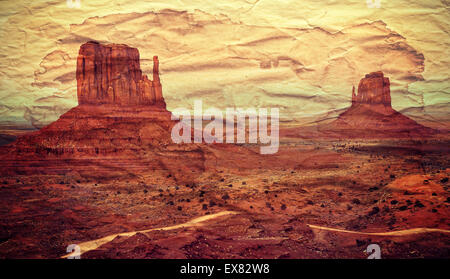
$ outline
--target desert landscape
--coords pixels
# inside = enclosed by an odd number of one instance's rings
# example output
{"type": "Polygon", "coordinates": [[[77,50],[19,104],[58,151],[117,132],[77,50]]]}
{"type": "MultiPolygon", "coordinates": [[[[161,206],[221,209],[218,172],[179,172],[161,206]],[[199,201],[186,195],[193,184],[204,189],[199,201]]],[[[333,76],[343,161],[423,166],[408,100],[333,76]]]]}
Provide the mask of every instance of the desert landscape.
{"type": "Polygon", "coordinates": [[[58,120],[36,131],[18,135],[17,139],[6,138],[0,150],[1,181],[0,232],[0,258],[62,258],[71,257],[67,247],[73,243],[80,247],[81,258],[167,258],[194,259],[241,258],[245,259],[334,258],[368,258],[366,247],[374,243],[380,245],[382,258],[450,258],[449,134],[447,130],[426,127],[392,108],[390,80],[381,70],[362,74],[358,87],[349,91],[347,108],[335,118],[309,125],[280,125],[280,148],[276,154],[264,155],[259,153],[260,144],[190,143],[175,144],[171,139],[171,130],[176,123],[167,107],[158,71],[164,63],[154,56],[151,81],[141,70],[139,49],[123,44],[106,44],[90,41],[81,45],[78,52],[76,73],[78,105],[60,116],[58,120]]]}

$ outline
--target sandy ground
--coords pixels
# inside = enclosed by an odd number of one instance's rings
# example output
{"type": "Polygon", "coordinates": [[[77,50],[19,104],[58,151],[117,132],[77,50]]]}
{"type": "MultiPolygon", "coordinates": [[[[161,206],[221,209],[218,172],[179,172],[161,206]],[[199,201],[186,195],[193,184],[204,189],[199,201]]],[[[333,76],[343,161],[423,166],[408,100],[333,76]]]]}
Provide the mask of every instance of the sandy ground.
{"type": "MultiPolygon", "coordinates": [[[[383,258],[450,258],[450,245],[449,142],[445,140],[423,141],[373,141],[359,142],[303,141],[291,139],[284,140],[277,155],[267,157],[265,163],[252,165],[239,169],[222,167],[198,172],[191,183],[182,184],[163,171],[153,171],[106,180],[101,180],[74,172],[63,175],[22,175],[3,177],[0,183],[0,258],[60,258],[67,255],[66,247],[71,244],[79,244],[83,258],[367,258],[366,248],[371,243],[379,244],[383,258]]],[[[252,151],[257,146],[248,146],[252,151]]]]}

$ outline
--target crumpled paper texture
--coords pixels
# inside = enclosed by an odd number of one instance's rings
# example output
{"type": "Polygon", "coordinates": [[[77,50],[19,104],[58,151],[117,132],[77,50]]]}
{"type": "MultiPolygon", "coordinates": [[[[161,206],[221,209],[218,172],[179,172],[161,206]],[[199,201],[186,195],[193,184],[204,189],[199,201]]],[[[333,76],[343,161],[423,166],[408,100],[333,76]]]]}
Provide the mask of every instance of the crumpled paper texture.
{"type": "Polygon", "coordinates": [[[334,117],[350,105],[352,89],[367,72],[382,71],[391,81],[391,92],[393,108],[429,127],[448,128],[450,121],[449,113],[450,73],[449,1],[381,1],[381,8],[369,8],[365,0],[335,1],[273,1],[269,0],[239,1],[224,0],[204,1],[81,1],[81,8],[68,8],[66,1],[1,1],[0,51],[0,125],[5,124],[41,127],[55,120],[63,113],[77,104],[75,70],[79,45],[93,39],[103,43],[122,43],[140,49],[142,71],[146,74],[151,73],[153,55],[159,55],[164,98],[170,111],[179,107],[192,108],[195,99],[201,99],[205,107],[213,106],[222,109],[229,107],[279,107],[282,121],[309,125],[325,118],[334,117]]]}

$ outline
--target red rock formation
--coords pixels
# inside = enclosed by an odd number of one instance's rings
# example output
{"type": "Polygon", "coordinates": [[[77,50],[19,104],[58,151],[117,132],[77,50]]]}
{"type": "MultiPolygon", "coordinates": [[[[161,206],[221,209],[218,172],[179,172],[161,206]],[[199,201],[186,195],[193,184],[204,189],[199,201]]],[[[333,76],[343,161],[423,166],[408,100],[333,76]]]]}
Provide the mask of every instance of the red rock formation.
{"type": "Polygon", "coordinates": [[[355,90],[355,86],[353,86],[352,91],[352,106],[355,102],[356,104],[356,97],[355,90]]]}
{"type": "MultiPolygon", "coordinates": [[[[79,105],[66,112],[56,121],[38,131],[21,136],[14,143],[0,148],[0,175],[31,174],[65,174],[73,171],[83,176],[96,177],[103,180],[115,177],[139,174],[145,175],[150,173],[154,176],[161,174],[166,178],[168,174],[179,181],[192,182],[199,172],[203,172],[206,165],[217,165],[216,152],[234,154],[240,158],[232,161],[243,161],[242,157],[249,158],[251,153],[237,146],[214,144],[214,152],[210,151],[212,147],[199,144],[175,144],[171,138],[171,129],[178,121],[172,120],[172,114],[166,108],[161,89],[158,58],[154,55],[153,82],[141,73],[138,50],[124,45],[102,45],[90,42],[81,46],[77,63],[78,98],[79,105]],[[214,160],[214,164],[204,162],[210,159],[214,160]]],[[[225,167],[229,161],[222,160],[225,167]]]]}
{"type": "MultiPolygon", "coordinates": [[[[158,169],[160,157],[150,153],[172,144],[170,130],[177,123],[171,120],[171,114],[166,108],[162,93],[159,77],[159,64],[157,56],[154,57],[153,82],[141,72],[138,49],[122,45],[103,45],[93,42],[87,42],[80,47],[77,63],[77,92],[79,105],[64,114],[56,121],[38,131],[20,137],[17,141],[1,150],[5,159],[14,163],[3,162],[2,169],[3,173],[13,172],[30,173],[42,172],[47,173],[67,172],[78,168],[72,163],[62,163],[64,159],[80,161],[84,168],[91,171],[101,168],[97,164],[98,160],[106,160],[114,164],[120,162],[120,167],[147,170],[151,166],[158,169]],[[34,163],[34,167],[28,166],[34,163]]],[[[179,147],[182,151],[185,147],[174,145],[174,149],[179,147]]],[[[191,154],[193,162],[196,154],[191,154]]],[[[106,177],[107,173],[98,172],[106,177]]]]}
{"type": "Polygon", "coordinates": [[[165,107],[161,84],[159,78],[159,64],[158,57],[154,55],[153,81],[149,80],[147,76],[142,74],[140,64],[139,51],[135,48],[118,44],[104,45],[94,42],[89,42],[81,45],[77,62],[77,68],[76,72],[78,101],[80,105],[87,104],[92,104],[96,105],[103,104],[132,105],[151,105],[165,107]]]}
{"type": "Polygon", "coordinates": [[[352,106],[347,110],[338,116],[338,119],[326,126],[320,128],[323,130],[329,130],[340,131],[337,136],[347,137],[380,138],[386,138],[427,136],[433,134],[435,131],[419,124],[415,121],[391,108],[390,83],[389,78],[385,77],[382,72],[374,72],[366,75],[360,82],[358,88],[358,95],[355,94],[355,87],[353,87],[352,94],[352,106]]]}
{"type": "Polygon", "coordinates": [[[374,72],[366,75],[360,82],[358,88],[358,93],[359,94],[355,95],[353,86],[352,100],[352,104],[382,104],[386,106],[391,107],[390,87],[390,83],[389,78],[386,78],[382,72],[374,72]]]}
{"type": "Polygon", "coordinates": [[[353,138],[375,138],[379,139],[392,138],[421,138],[428,137],[438,132],[422,125],[410,118],[395,110],[391,107],[390,86],[389,78],[384,77],[383,72],[375,72],[366,75],[360,82],[358,88],[358,93],[356,96],[354,85],[352,91],[352,106],[342,113],[332,122],[309,127],[293,128],[284,130],[281,134],[288,137],[317,138],[336,138],[340,139],[353,138]]]}

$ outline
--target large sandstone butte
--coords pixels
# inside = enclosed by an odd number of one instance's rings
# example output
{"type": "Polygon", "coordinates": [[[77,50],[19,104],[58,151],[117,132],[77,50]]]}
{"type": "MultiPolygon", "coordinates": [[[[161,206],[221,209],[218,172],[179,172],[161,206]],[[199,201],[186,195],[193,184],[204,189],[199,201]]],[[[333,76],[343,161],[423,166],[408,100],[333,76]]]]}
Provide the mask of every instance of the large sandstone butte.
{"type": "Polygon", "coordinates": [[[140,60],[139,51],[135,48],[120,44],[102,45],[96,42],[87,42],[80,47],[76,70],[78,102],[80,105],[89,104],[146,105],[166,106],[162,93],[162,88],[159,77],[159,63],[157,55],[153,57],[153,80],[149,80],[147,76],[142,74],[140,66],[140,60]]]}
{"type": "Polygon", "coordinates": [[[359,104],[382,104],[391,108],[390,83],[389,78],[385,77],[382,72],[375,72],[366,75],[360,82],[358,88],[358,95],[355,95],[354,88],[353,86],[352,99],[352,105],[359,104]]]}
{"type": "Polygon", "coordinates": [[[250,164],[247,160],[251,157],[248,151],[237,146],[218,144],[212,146],[199,144],[174,144],[171,139],[171,130],[177,122],[171,119],[171,113],[166,108],[159,78],[159,65],[158,58],[154,56],[153,81],[149,80],[141,71],[139,61],[139,53],[137,49],[124,45],[102,45],[93,41],[81,45],[77,62],[77,87],[79,105],[65,113],[56,121],[38,131],[19,137],[14,143],[0,148],[0,175],[35,174],[71,174],[105,180],[128,175],[133,176],[150,176],[154,179],[171,177],[176,180],[191,182],[202,172],[209,168],[236,166],[242,168],[250,164]]]}

